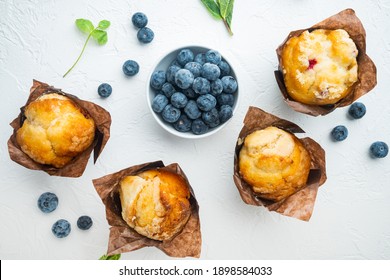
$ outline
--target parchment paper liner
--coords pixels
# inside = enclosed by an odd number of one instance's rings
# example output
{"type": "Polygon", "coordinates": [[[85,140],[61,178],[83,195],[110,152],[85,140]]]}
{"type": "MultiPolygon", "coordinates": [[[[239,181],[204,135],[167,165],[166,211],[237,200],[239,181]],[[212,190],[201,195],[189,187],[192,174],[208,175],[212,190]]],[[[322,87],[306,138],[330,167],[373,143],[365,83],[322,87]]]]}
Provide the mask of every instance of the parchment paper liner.
{"type": "Polygon", "coordinates": [[[372,60],[366,55],[366,32],[361,22],[352,9],[346,9],[337,14],[330,17],[316,24],[309,28],[293,31],[288,36],[280,46],[276,50],[279,63],[279,70],[275,71],[274,74],[285,101],[290,107],[296,111],[314,116],[325,115],[333,111],[338,107],[348,106],[356,100],[374,88],[377,84],[376,67],[372,60]],[[327,29],[331,30],[338,29],[343,29],[347,31],[357,47],[359,53],[357,58],[358,68],[358,80],[354,85],[350,93],[344,98],[332,105],[309,105],[298,102],[292,99],[289,95],[285,86],[281,66],[281,55],[283,47],[290,38],[294,36],[298,36],[303,32],[307,30],[310,32],[316,29],[327,29]]]}
{"type": "Polygon", "coordinates": [[[260,206],[264,206],[271,211],[275,211],[283,215],[293,217],[301,220],[308,221],[312,214],[318,189],[326,180],[326,175],[325,152],[318,143],[310,138],[305,138],[299,139],[311,156],[311,168],[306,186],[282,201],[276,202],[263,199],[257,196],[253,191],[250,185],[245,182],[240,176],[238,162],[238,157],[245,137],[254,131],[263,129],[270,126],[274,126],[292,133],[305,133],[298,125],[286,120],[281,119],[258,108],[250,106],[244,120],[244,125],[240,133],[235,147],[234,164],[234,173],[233,178],[236,186],[244,202],[251,205],[260,206]]]}
{"type": "Polygon", "coordinates": [[[34,170],[41,170],[51,175],[67,177],[78,177],[82,175],[88,162],[92,149],[94,152],[94,163],[102,151],[110,136],[111,115],[105,109],[91,102],[82,100],[73,95],[67,93],[46,84],[33,79],[33,84],[30,90],[30,94],[25,106],[21,107],[21,113],[10,124],[14,129],[12,134],[8,141],[8,149],[10,157],[12,160],[27,168],[34,170]],[[22,151],[16,140],[16,131],[20,128],[23,123],[24,119],[23,113],[26,106],[39,97],[48,93],[57,93],[68,97],[79,106],[82,110],[86,110],[90,116],[94,119],[96,128],[94,141],[91,146],[82,153],[76,157],[69,163],[62,168],[56,168],[52,166],[38,163],[33,160],[26,154],[22,151]]]}
{"type": "Polygon", "coordinates": [[[110,226],[110,233],[108,245],[107,255],[111,255],[116,254],[134,251],[147,246],[154,246],[161,250],[169,256],[174,257],[194,257],[199,258],[201,250],[201,237],[199,211],[199,207],[192,188],[184,172],[176,162],[165,167],[162,161],[156,161],[133,166],[112,174],[93,180],[93,183],[106,208],[106,218],[110,226]],[[190,203],[192,211],[189,219],[182,231],[170,240],[166,241],[161,241],[153,240],[139,234],[133,229],[129,227],[122,217],[121,212],[121,207],[119,195],[119,182],[126,176],[140,174],[138,173],[151,169],[159,169],[173,172],[184,178],[190,189],[190,203]]]}

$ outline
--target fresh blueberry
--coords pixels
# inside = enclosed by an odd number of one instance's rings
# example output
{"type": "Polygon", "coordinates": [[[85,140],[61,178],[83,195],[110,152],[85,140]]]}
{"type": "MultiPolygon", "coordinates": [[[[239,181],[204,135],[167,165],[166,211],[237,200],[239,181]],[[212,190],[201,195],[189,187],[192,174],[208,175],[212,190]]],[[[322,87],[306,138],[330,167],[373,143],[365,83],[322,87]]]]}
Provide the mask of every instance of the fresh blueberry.
{"type": "Polygon", "coordinates": [[[215,96],[216,96],[222,93],[223,89],[222,81],[219,79],[216,80],[212,82],[211,83],[211,94],[215,96]]]}
{"type": "Polygon", "coordinates": [[[178,54],[176,58],[177,62],[183,67],[189,62],[193,61],[194,59],[194,53],[189,49],[182,49],[178,54]]]}
{"type": "Polygon", "coordinates": [[[148,22],[147,16],[144,13],[140,12],[136,12],[132,17],[132,22],[134,26],[138,28],[142,28],[146,26],[148,22]]]}
{"type": "Polygon", "coordinates": [[[182,67],[178,62],[176,59],[175,60],[174,59],[170,65],[171,66],[178,66],[179,68],[183,68],[182,67]]]}
{"type": "Polygon", "coordinates": [[[110,96],[112,92],[112,89],[111,85],[110,85],[106,83],[101,83],[103,84],[99,85],[98,89],[98,93],[101,97],[106,98],[110,96]]]}
{"type": "Polygon", "coordinates": [[[183,93],[179,92],[175,92],[171,97],[171,104],[175,107],[179,109],[183,108],[187,105],[188,101],[188,98],[183,93]]]}
{"type": "Polygon", "coordinates": [[[185,114],[192,120],[197,119],[201,116],[201,113],[196,103],[197,102],[193,100],[189,100],[185,108],[184,109],[185,114]]]}
{"type": "Polygon", "coordinates": [[[205,56],[206,62],[207,62],[218,65],[221,61],[222,58],[220,53],[218,51],[214,50],[210,50],[206,52],[205,56]]]}
{"type": "Polygon", "coordinates": [[[87,230],[91,227],[93,223],[92,219],[88,216],[87,216],[83,215],[85,216],[80,216],[77,221],[77,225],[79,229],[83,230],[87,230]]]}
{"type": "Polygon", "coordinates": [[[217,102],[215,97],[213,95],[209,94],[204,94],[206,95],[201,95],[201,96],[197,98],[196,102],[197,104],[199,109],[203,111],[209,111],[214,108],[215,108],[217,102]]]}
{"type": "Polygon", "coordinates": [[[137,74],[139,71],[139,65],[136,61],[132,60],[128,60],[123,64],[122,69],[125,75],[129,76],[133,76],[137,74]]]}
{"type": "Polygon", "coordinates": [[[163,94],[157,94],[154,98],[152,102],[152,107],[153,111],[157,113],[161,113],[165,107],[169,102],[168,98],[163,94]]]}
{"type": "Polygon", "coordinates": [[[348,135],[348,131],[346,127],[342,125],[337,125],[331,132],[332,138],[336,141],[342,141],[346,139],[348,135]]]}
{"type": "Polygon", "coordinates": [[[211,88],[210,87],[210,82],[206,79],[202,77],[198,77],[194,79],[193,83],[192,88],[196,93],[201,94],[205,94],[210,93],[211,88]]]}
{"type": "Polygon", "coordinates": [[[71,231],[71,227],[70,223],[66,220],[62,219],[60,219],[53,224],[52,229],[53,234],[58,238],[63,238],[69,235],[70,231],[71,231]]]}
{"type": "Polygon", "coordinates": [[[169,98],[170,98],[175,91],[176,91],[174,87],[171,83],[167,82],[163,84],[162,89],[161,89],[164,94],[169,98]]]}
{"type": "Polygon", "coordinates": [[[199,63],[191,61],[185,64],[184,68],[188,70],[193,74],[195,78],[200,76],[201,71],[202,67],[203,66],[199,63]]]}
{"type": "Polygon", "coordinates": [[[44,192],[46,193],[41,194],[38,200],[38,206],[41,211],[45,213],[49,213],[53,211],[57,208],[58,204],[58,198],[54,193],[48,192],[44,192]]]}
{"type": "Polygon", "coordinates": [[[140,42],[146,44],[151,42],[154,38],[154,33],[151,29],[147,27],[144,27],[140,29],[139,30],[137,33],[137,37],[140,42]]]}
{"type": "Polygon", "coordinates": [[[387,156],[389,150],[388,145],[384,142],[381,141],[377,141],[373,143],[372,144],[370,147],[370,152],[373,157],[378,158],[383,158],[387,156]]]}
{"type": "Polygon", "coordinates": [[[227,62],[222,60],[218,65],[218,66],[220,69],[221,73],[221,77],[230,75],[230,71],[231,71],[229,64],[227,62]]]}
{"type": "Polygon", "coordinates": [[[219,78],[220,74],[220,70],[218,66],[214,64],[206,62],[202,67],[201,76],[211,81],[213,81],[219,78]]]}
{"type": "Polygon", "coordinates": [[[166,77],[167,81],[173,84],[175,83],[175,76],[177,72],[181,69],[181,67],[176,65],[172,65],[169,67],[168,68],[166,73],[166,77]]]}
{"type": "Polygon", "coordinates": [[[220,107],[219,114],[219,119],[221,123],[223,123],[230,119],[232,117],[233,113],[232,107],[228,105],[223,105],[220,107]]]}
{"type": "Polygon", "coordinates": [[[194,76],[193,75],[189,70],[185,69],[181,69],[177,71],[175,75],[175,83],[178,87],[182,89],[186,89],[190,87],[192,84],[194,80],[194,76]]]}
{"type": "Polygon", "coordinates": [[[165,71],[161,70],[156,70],[158,71],[153,72],[150,83],[151,87],[155,89],[160,90],[165,82],[166,82],[166,75],[165,71]]]}
{"type": "Polygon", "coordinates": [[[200,53],[196,55],[194,59],[194,61],[202,65],[205,63],[206,63],[206,58],[205,53],[200,53]]]}
{"type": "Polygon", "coordinates": [[[364,104],[360,102],[354,102],[349,108],[348,112],[351,117],[355,119],[359,119],[363,117],[364,116],[366,112],[366,108],[364,104]]]}
{"type": "Polygon", "coordinates": [[[187,97],[187,98],[192,99],[196,99],[199,95],[199,94],[195,92],[192,88],[187,88],[189,89],[184,89],[183,92],[187,97]]]}
{"type": "Polygon", "coordinates": [[[191,130],[192,121],[184,114],[182,114],[178,120],[173,125],[173,126],[177,131],[182,132],[187,132],[191,130]]]}
{"type": "Polygon", "coordinates": [[[176,122],[179,118],[182,112],[171,104],[169,104],[165,106],[162,112],[162,118],[167,122],[172,123],[176,122]]]}
{"type": "Polygon", "coordinates": [[[197,119],[192,122],[191,131],[196,135],[200,135],[205,133],[208,132],[209,127],[200,119],[197,119]]]}
{"type": "Polygon", "coordinates": [[[234,103],[234,96],[232,94],[228,94],[222,93],[216,97],[219,106],[225,105],[229,105],[229,106],[233,107],[234,103]]]}
{"type": "Polygon", "coordinates": [[[214,108],[207,112],[203,112],[202,115],[202,120],[211,128],[213,128],[219,125],[220,123],[219,114],[217,109],[215,108],[214,108]]]}
{"type": "Polygon", "coordinates": [[[237,81],[231,76],[225,76],[221,78],[221,79],[223,86],[223,91],[226,93],[232,94],[232,93],[236,92],[236,91],[238,87],[237,81]]]}

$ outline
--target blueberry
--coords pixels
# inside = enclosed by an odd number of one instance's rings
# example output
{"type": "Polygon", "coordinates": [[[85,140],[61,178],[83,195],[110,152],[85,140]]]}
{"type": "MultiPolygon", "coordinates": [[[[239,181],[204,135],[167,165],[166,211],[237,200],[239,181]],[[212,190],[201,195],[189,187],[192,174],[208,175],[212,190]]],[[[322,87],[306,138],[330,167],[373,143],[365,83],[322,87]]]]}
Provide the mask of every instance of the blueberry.
{"type": "Polygon", "coordinates": [[[142,28],[146,26],[148,22],[148,18],[147,17],[144,13],[140,12],[136,12],[132,17],[132,22],[134,26],[138,28],[142,28]]]}
{"type": "Polygon", "coordinates": [[[91,227],[93,223],[92,219],[88,216],[87,216],[83,215],[85,216],[80,216],[77,221],[77,225],[79,229],[86,230],[87,230],[91,227]]]}
{"type": "Polygon", "coordinates": [[[181,67],[176,65],[170,65],[172,66],[168,67],[166,74],[166,77],[167,81],[174,84],[175,82],[175,76],[177,72],[181,69],[181,67]]]}
{"type": "Polygon", "coordinates": [[[158,70],[154,72],[153,73],[151,77],[150,84],[152,88],[160,90],[165,82],[166,82],[166,75],[165,71],[159,70],[158,70]]]}
{"type": "Polygon", "coordinates": [[[197,119],[192,122],[192,124],[191,129],[194,134],[199,135],[203,134],[207,132],[208,132],[209,127],[200,119],[197,119]]]}
{"type": "Polygon", "coordinates": [[[189,70],[185,69],[181,69],[177,71],[175,75],[175,82],[178,87],[182,89],[186,89],[190,87],[192,84],[194,80],[194,76],[193,75],[189,70]]]}
{"type": "Polygon", "coordinates": [[[187,88],[189,89],[184,89],[183,92],[187,97],[187,98],[192,99],[196,99],[199,95],[199,94],[195,92],[192,88],[187,88]]]}
{"type": "Polygon", "coordinates": [[[195,78],[200,76],[201,71],[202,67],[203,66],[199,63],[195,62],[189,62],[185,64],[184,68],[188,70],[193,74],[195,78]]]}
{"type": "Polygon", "coordinates": [[[206,58],[205,53],[200,53],[196,55],[194,59],[194,61],[202,65],[205,63],[206,63],[206,58]]]}
{"type": "Polygon", "coordinates": [[[171,66],[178,66],[181,70],[182,67],[178,62],[176,59],[172,61],[170,65],[171,66]]]}
{"type": "Polygon", "coordinates": [[[175,107],[179,109],[183,108],[187,105],[188,101],[187,97],[182,93],[180,92],[175,92],[171,97],[171,104],[175,107]]]}
{"type": "Polygon", "coordinates": [[[207,124],[210,128],[213,128],[219,125],[220,123],[219,114],[217,109],[215,108],[214,108],[207,112],[203,112],[202,115],[202,119],[206,125],[207,124]]]}
{"type": "Polygon", "coordinates": [[[100,96],[104,98],[106,98],[110,96],[112,92],[112,88],[111,85],[110,85],[106,83],[101,83],[103,84],[100,84],[97,91],[99,95],[100,96]]]}
{"type": "Polygon", "coordinates": [[[71,231],[71,227],[70,223],[66,220],[62,219],[60,219],[53,224],[52,229],[53,234],[58,238],[63,238],[69,235],[70,231],[71,231]]]}
{"type": "Polygon", "coordinates": [[[383,158],[387,156],[389,150],[388,145],[384,142],[381,141],[377,141],[373,143],[372,144],[370,147],[370,152],[373,157],[378,158],[383,158]]]}
{"type": "Polygon", "coordinates": [[[231,76],[225,76],[221,78],[221,79],[223,86],[223,91],[226,93],[232,94],[232,93],[236,92],[236,91],[238,87],[237,81],[231,76]]]}
{"type": "Polygon", "coordinates": [[[187,132],[191,130],[192,121],[184,114],[182,114],[178,120],[173,125],[173,126],[177,131],[182,132],[187,132]]]}
{"type": "Polygon", "coordinates": [[[222,124],[231,118],[233,114],[233,110],[231,106],[227,105],[223,105],[220,107],[219,114],[219,119],[222,124]]]}
{"type": "Polygon", "coordinates": [[[178,54],[176,58],[177,62],[183,67],[189,62],[193,61],[194,59],[194,53],[189,49],[182,49],[178,54]]]}
{"type": "Polygon", "coordinates": [[[215,96],[216,96],[222,93],[223,89],[222,81],[219,79],[216,80],[211,83],[211,94],[215,96]]]}
{"type": "Polygon", "coordinates": [[[174,87],[171,83],[167,82],[165,83],[164,83],[161,89],[164,94],[169,98],[170,98],[175,91],[176,91],[174,87]]]}
{"type": "Polygon", "coordinates": [[[204,94],[206,95],[201,95],[201,96],[197,98],[196,102],[197,104],[199,109],[203,111],[209,111],[214,108],[215,108],[217,102],[215,97],[213,95],[209,94],[204,94]]]}
{"type": "Polygon", "coordinates": [[[147,27],[144,27],[140,29],[139,30],[137,33],[137,37],[140,42],[146,44],[151,42],[154,38],[154,33],[151,29],[147,27]]]}
{"type": "Polygon", "coordinates": [[[41,211],[45,213],[49,213],[53,211],[57,208],[58,204],[58,198],[54,193],[48,192],[44,192],[46,193],[41,194],[38,200],[38,206],[41,211]]]}
{"type": "Polygon", "coordinates": [[[364,104],[360,102],[354,102],[349,108],[348,112],[351,117],[355,119],[359,119],[363,117],[364,116],[366,112],[366,108],[364,104]]]}
{"type": "Polygon", "coordinates": [[[201,76],[211,81],[213,81],[219,78],[220,74],[220,70],[218,66],[207,62],[202,67],[201,76]]]}
{"type": "Polygon", "coordinates": [[[173,106],[172,104],[169,104],[165,106],[162,112],[162,118],[167,122],[172,123],[176,122],[179,118],[181,114],[181,111],[173,106]]]}
{"type": "Polygon", "coordinates": [[[210,87],[210,83],[207,79],[200,77],[198,77],[194,79],[193,83],[192,88],[196,93],[201,94],[205,94],[210,93],[211,88],[210,87]]]}
{"type": "Polygon", "coordinates": [[[161,113],[165,107],[169,102],[168,98],[163,94],[157,94],[154,98],[152,102],[152,107],[153,111],[157,113],[161,113]]]}
{"type": "Polygon", "coordinates": [[[218,51],[214,50],[210,50],[206,52],[205,56],[206,62],[207,62],[218,65],[221,61],[222,58],[220,53],[218,51]]]}
{"type": "Polygon", "coordinates": [[[122,69],[125,75],[129,76],[133,76],[137,74],[139,71],[139,65],[136,61],[132,60],[128,60],[123,64],[122,69]]]}
{"type": "Polygon", "coordinates": [[[346,127],[342,125],[337,125],[331,132],[332,138],[336,141],[342,141],[346,139],[348,135],[348,131],[346,127]]]}
{"type": "Polygon", "coordinates": [[[229,105],[229,106],[233,107],[234,103],[234,96],[232,94],[228,94],[222,93],[216,97],[219,106],[225,105],[229,105]]]}
{"type": "Polygon", "coordinates": [[[201,115],[201,113],[195,101],[193,100],[189,100],[187,104],[184,109],[185,114],[191,119],[198,119],[201,115]]]}
{"type": "Polygon", "coordinates": [[[219,69],[220,67],[221,77],[225,76],[230,75],[230,71],[231,71],[229,64],[225,61],[221,61],[218,65],[219,69]]]}

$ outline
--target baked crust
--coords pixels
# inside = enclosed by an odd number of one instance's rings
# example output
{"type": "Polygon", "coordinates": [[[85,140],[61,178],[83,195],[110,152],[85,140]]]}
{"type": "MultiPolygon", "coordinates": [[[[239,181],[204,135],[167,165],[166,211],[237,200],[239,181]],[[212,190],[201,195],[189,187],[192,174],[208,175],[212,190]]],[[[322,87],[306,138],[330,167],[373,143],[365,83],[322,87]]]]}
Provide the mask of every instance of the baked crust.
{"type": "Polygon", "coordinates": [[[305,186],[310,171],[311,159],[309,154],[300,141],[292,134],[276,127],[271,126],[264,129],[255,131],[248,135],[245,139],[239,154],[239,171],[241,176],[252,188],[257,195],[262,198],[274,201],[279,201],[289,196],[305,186]]]}
{"type": "Polygon", "coordinates": [[[119,190],[122,209],[122,216],[128,225],[140,234],[155,240],[169,240],[182,230],[189,218],[191,213],[191,208],[189,200],[190,196],[190,190],[185,180],[180,176],[174,173],[163,170],[149,170],[134,176],[128,176],[122,179],[119,190]]]}
{"type": "Polygon", "coordinates": [[[95,134],[95,125],[94,121],[87,113],[82,111],[72,100],[65,96],[54,93],[48,93],[38,98],[26,107],[24,113],[25,119],[22,126],[18,130],[16,134],[16,139],[23,152],[36,162],[43,164],[51,165],[57,168],[62,168],[74,158],[88,148],[93,142],[95,134]]]}

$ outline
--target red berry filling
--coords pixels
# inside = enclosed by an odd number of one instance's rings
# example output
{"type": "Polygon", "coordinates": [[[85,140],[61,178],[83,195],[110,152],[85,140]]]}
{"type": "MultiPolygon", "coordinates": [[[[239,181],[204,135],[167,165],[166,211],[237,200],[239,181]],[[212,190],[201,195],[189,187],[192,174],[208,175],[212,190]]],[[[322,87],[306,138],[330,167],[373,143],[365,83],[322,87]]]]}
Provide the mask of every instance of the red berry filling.
{"type": "Polygon", "coordinates": [[[309,63],[308,70],[311,69],[315,68],[314,67],[317,63],[316,59],[309,59],[309,63]]]}

